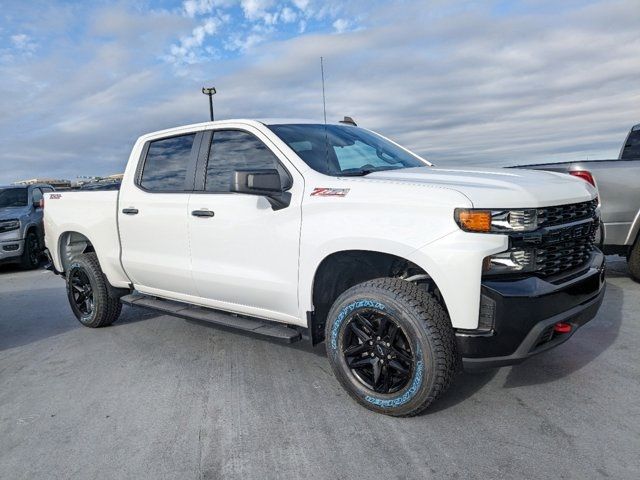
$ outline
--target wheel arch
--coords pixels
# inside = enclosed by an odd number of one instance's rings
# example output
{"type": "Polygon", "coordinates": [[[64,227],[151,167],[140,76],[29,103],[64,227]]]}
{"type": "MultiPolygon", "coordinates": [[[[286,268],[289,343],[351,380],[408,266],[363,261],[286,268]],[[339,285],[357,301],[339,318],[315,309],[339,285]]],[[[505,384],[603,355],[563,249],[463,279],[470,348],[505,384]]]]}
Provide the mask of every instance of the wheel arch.
{"type": "Polygon", "coordinates": [[[62,271],[67,271],[70,264],[81,254],[89,252],[95,252],[95,249],[90,239],[82,233],[75,231],[66,231],[59,236],[58,243],[58,250],[62,271]]]}
{"type": "Polygon", "coordinates": [[[406,279],[420,283],[436,297],[446,310],[446,305],[433,278],[424,268],[409,260],[406,256],[388,252],[375,250],[346,249],[332,252],[324,256],[314,270],[310,287],[310,302],[313,310],[306,313],[311,339],[314,344],[321,342],[324,337],[324,327],[327,315],[336,298],[348,289],[360,283],[377,278],[388,277],[406,279]]]}

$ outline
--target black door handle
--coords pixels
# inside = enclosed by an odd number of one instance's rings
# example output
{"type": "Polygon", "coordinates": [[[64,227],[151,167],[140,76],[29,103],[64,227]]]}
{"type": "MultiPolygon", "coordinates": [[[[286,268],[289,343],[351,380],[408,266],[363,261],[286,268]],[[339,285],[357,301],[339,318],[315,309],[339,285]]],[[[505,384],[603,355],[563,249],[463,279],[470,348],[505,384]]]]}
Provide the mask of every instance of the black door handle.
{"type": "Polygon", "coordinates": [[[139,213],[139,210],[135,208],[124,208],[122,211],[123,214],[131,215],[135,215],[139,213]]]}
{"type": "Polygon", "coordinates": [[[208,210],[195,210],[191,212],[192,215],[198,217],[212,217],[216,214],[212,211],[208,210]]]}

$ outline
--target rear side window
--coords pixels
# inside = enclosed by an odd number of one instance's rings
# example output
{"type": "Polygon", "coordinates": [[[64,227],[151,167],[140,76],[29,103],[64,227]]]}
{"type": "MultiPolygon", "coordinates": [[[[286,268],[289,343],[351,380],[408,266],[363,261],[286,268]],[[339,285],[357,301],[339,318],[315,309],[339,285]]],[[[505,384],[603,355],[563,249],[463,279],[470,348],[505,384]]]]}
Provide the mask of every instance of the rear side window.
{"type": "Polygon", "coordinates": [[[237,170],[250,169],[281,169],[277,158],[261,140],[247,132],[231,130],[225,131],[214,131],[207,167],[205,190],[212,192],[230,192],[233,172],[237,170]]]}
{"type": "Polygon", "coordinates": [[[185,187],[187,171],[196,134],[188,134],[154,141],[150,142],[141,177],[140,185],[147,190],[162,192],[173,191],[184,191],[185,187]]]}
{"type": "Polygon", "coordinates": [[[621,157],[621,159],[627,160],[632,159],[640,159],[640,127],[636,130],[631,131],[628,137],[623,150],[621,157]]]}

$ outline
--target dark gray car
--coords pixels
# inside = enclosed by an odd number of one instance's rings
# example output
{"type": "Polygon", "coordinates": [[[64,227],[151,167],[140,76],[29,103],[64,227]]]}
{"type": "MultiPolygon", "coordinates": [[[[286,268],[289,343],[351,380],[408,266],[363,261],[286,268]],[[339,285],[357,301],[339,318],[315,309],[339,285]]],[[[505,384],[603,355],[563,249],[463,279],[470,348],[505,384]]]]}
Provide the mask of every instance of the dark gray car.
{"type": "Polygon", "coordinates": [[[579,177],[595,185],[599,191],[602,224],[601,245],[605,254],[616,254],[627,257],[631,274],[636,280],[640,280],[640,123],[631,129],[621,149],[618,159],[596,160],[520,166],[516,168],[536,169],[566,173],[579,177]]]}
{"type": "Polygon", "coordinates": [[[44,184],[35,184],[31,185],[20,185],[0,186],[0,263],[19,263],[25,269],[37,268],[44,245],[43,210],[43,194],[54,191],[52,186],[44,184]]]}

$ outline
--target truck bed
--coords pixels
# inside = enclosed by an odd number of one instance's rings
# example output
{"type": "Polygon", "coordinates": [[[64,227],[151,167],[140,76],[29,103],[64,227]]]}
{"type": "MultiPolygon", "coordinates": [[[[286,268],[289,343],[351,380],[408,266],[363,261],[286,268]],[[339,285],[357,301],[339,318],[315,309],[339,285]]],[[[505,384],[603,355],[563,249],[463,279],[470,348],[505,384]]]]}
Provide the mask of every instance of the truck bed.
{"type": "MultiPolygon", "coordinates": [[[[122,268],[120,261],[120,250],[117,219],[118,191],[63,191],[45,195],[44,224],[46,244],[50,250],[60,251],[60,243],[77,244],[79,248],[83,248],[83,235],[91,239],[102,268],[109,278],[118,280],[118,284],[113,286],[128,286],[128,280],[122,268]],[[80,234],[72,236],[61,234],[70,231],[80,234]]],[[[52,255],[55,268],[60,271],[67,270],[62,264],[67,261],[59,255],[52,255]]]]}

